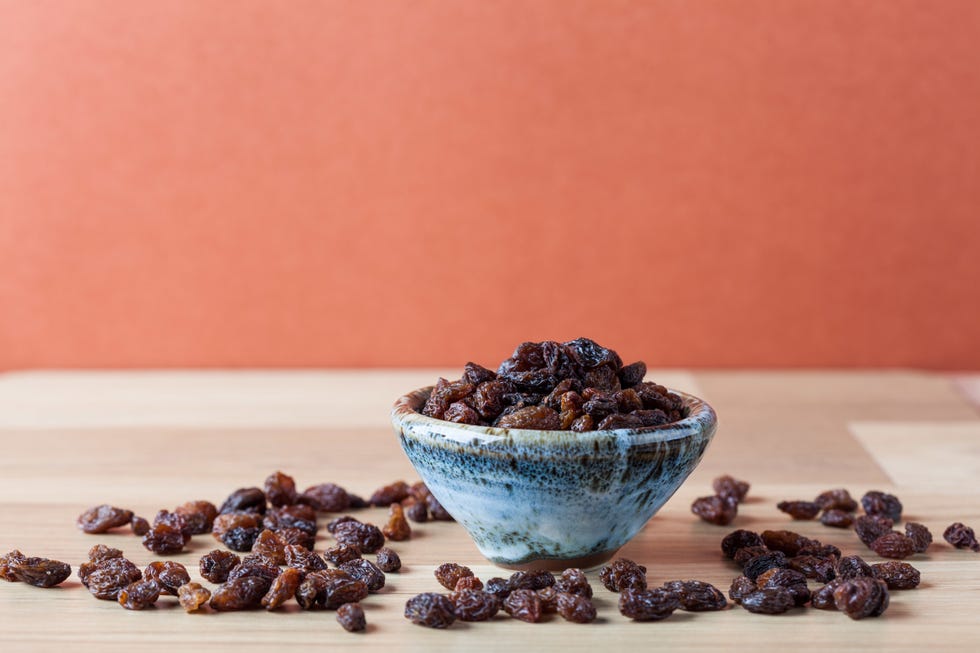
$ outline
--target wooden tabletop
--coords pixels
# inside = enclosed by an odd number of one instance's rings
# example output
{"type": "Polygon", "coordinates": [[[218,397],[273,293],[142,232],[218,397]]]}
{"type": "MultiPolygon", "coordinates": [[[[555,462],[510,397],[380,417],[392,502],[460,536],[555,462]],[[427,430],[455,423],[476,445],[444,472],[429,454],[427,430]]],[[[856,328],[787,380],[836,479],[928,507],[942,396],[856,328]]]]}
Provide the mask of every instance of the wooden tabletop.
{"type": "MultiPolygon", "coordinates": [[[[917,590],[895,593],[883,618],[852,621],[838,613],[806,609],[775,617],[751,614],[736,606],[719,613],[677,613],[661,623],[633,623],[618,614],[615,595],[603,589],[591,572],[600,619],[592,625],[573,625],[556,618],[532,625],[501,616],[489,623],[457,624],[443,632],[413,626],[401,616],[406,599],[419,592],[440,590],[431,573],[438,564],[451,560],[469,566],[483,579],[508,573],[484,561],[459,525],[440,521],[415,526],[411,541],[393,544],[405,563],[402,573],[389,575],[386,587],[363,602],[370,627],[364,635],[342,632],[331,612],[300,612],[295,605],[276,612],[185,614],[171,597],[163,597],[154,609],[130,613],[115,603],[95,600],[73,577],[58,589],[43,590],[17,583],[0,583],[0,640],[3,650],[179,650],[241,651],[359,649],[385,651],[736,649],[767,651],[849,649],[914,650],[976,650],[980,645],[980,554],[949,548],[940,535],[949,522],[962,521],[980,530],[980,382],[975,378],[908,372],[651,372],[647,377],[706,398],[719,412],[720,428],[701,465],[667,505],[620,554],[647,565],[651,585],[678,578],[700,578],[726,590],[738,570],[719,556],[719,540],[732,529],[792,529],[873,561],[881,561],[848,531],[827,528],[816,522],[793,522],[774,507],[782,499],[810,499],[823,489],[846,486],[856,497],[873,488],[896,493],[905,505],[905,518],[927,524],[937,541],[927,552],[910,560],[923,574],[917,590]],[[702,523],[688,511],[693,498],[710,493],[711,478],[727,472],[753,483],[749,498],[730,527],[702,523]]],[[[388,409],[397,395],[453,371],[418,370],[393,372],[169,373],[23,373],[0,375],[0,553],[14,549],[79,565],[91,545],[101,542],[120,548],[140,566],[155,559],[132,534],[84,535],[75,526],[75,517],[89,505],[108,502],[147,516],[191,499],[221,500],[235,488],[260,484],[277,468],[293,475],[301,487],[331,480],[363,495],[394,479],[417,479],[388,426],[388,409]]],[[[198,581],[197,558],[218,544],[209,536],[195,536],[187,552],[176,556],[198,581]]],[[[372,508],[357,515],[363,520],[381,523],[386,511],[372,508]]],[[[320,552],[331,542],[325,533],[317,538],[320,552]]]]}

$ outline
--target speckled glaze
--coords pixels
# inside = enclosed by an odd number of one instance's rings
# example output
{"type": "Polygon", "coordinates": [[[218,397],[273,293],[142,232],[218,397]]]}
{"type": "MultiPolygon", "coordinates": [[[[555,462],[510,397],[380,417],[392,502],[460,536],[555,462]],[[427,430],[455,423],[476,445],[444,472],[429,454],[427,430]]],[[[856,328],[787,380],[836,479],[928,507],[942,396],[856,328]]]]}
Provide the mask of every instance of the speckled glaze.
{"type": "Polygon", "coordinates": [[[420,411],[432,387],[417,390],[397,400],[392,412],[392,422],[404,451],[433,494],[473,538],[484,557],[499,565],[512,568],[564,569],[569,566],[593,567],[602,563],[639,532],[697,466],[715,432],[717,421],[714,410],[699,398],[673,390],[684,402],[686,418],[660,427],[598,431],[584,433],[497,428],[458,424],[423,416],[420,411]]]}

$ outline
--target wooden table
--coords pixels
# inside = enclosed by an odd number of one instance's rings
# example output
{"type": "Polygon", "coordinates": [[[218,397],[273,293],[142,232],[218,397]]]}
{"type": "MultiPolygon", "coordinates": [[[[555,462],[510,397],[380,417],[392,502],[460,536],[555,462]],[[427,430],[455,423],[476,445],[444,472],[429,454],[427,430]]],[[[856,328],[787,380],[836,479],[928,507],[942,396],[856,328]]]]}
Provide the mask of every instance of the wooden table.
{"type": "MultiPolygon", "coordinates": [[[[387,587],[364,602],[370,627],[364,635],[342,632],[331,612],[299,612],[295,605],[282,611],[186,615],[169,596],[145,612],[127,612],[115,603],[96,600],[73,578],[59,589],[45,590],[0,582],[0,640],[3,650],[243,650],[364,649],[387,651],[734,649],[773,651],[846,649],[919,650],[976,650],[980,645],[980,554],[952,549],[941,540],[944,527],[957,519],[980,528],[980,416],[968,393],[980,398],[978,379],[909,372],[754,373],[653,371],[648,377],[702,396],[715,406],[721,419],[718,433],[699,469],[621,554],[647,565],[652,584],[678,578],[700,578],[726,590],[737,569],[719,557],[719,540],[733,528],[790,528],[878,562],[851,532],[822,527],[818,522],[792,522],[774,507],[779,499],[810,499],[820,490],[843,485],[858,497],[869,488],[894,492],[904,501],[906,518],[926,523],[938,541],[911,561],[923,572],[920,589],[895,593],[885,617],[854,622],[840,614],[807,609],[776,617],[753,615],[737,607],[718,613],[677,613],[662,623],[632,623],[617,614],[616,596],[601,588],[592,572],[600,620],[594,625],[574,625],[555,619],[534,626],[502,616],[490,623],[458,624],[445,632],[412,626],[401,615],[406,599],[421,591],[439,591],[431,573],[437,564],[452,560],[469,566],[483,579],[507,573],[485,562],[458,524],[432,522],[415,527],[413,540],[396,545],[406,565],[402,573],[389,576],[387,587]],[[710,493],[710,479],[726,471],[752,482],[751,496],[730,528],[701,523],[688,510],[693,498],[710,493]]],[[[428,384],[440,370],[391,372],[201,373],[29,373],[0,376],[0,548],[65,560],[76,567],[97,541],[119,547],[140,566],[154,559],[131,534],[86,535],[75,529],[74,518],[89,505],[106,502],[131,508],[150,518],[157,509],[202,497],[219,503],[234,488],[260,484],[267,474],[279,468],[295,476],[301,486],[331,480],[365,495],[388,480],[416,478],[387,424],[389,406],[401,391],[428,384]]],[[[210,536],[198,536],[179,559],[197,576],[197,558],[217,545],[210,536]]],[[[382,522],[383,509],[362,512],[362,519],[382,522]]],[[[322,534],[316,544],[321,551],[330,541],[322,534]]]]}

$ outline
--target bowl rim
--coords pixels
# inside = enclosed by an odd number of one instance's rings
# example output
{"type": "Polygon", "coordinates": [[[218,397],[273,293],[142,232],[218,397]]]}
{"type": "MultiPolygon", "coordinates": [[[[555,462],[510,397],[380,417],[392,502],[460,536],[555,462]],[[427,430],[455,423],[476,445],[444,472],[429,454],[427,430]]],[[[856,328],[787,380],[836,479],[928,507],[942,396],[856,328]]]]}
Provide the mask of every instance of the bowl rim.
{"type": "Polygon", "coordinates": [[[631,444],[641,444],[670,441],[690,437],[717,426],[717,415],[713,408],[704,400],[694,395],[669,388],[668,391],[679,396],[688,412],[687,416],[677,421],[657,426],[634,428],[597,430],[582,432],[561,430],[517,429],[456,423],[423,415],[419,410],[435,386],[425,386],[400,397],[392,407],[391,420],[396,429],[404,433],[404,426],[424,428],[428,433],[440,435],[450,440],[462,443],[477,441],[482,443],[547,444],[552,446],[573,445],[580,447],[584,443],[609,439],[626,440],[631,444]]]}

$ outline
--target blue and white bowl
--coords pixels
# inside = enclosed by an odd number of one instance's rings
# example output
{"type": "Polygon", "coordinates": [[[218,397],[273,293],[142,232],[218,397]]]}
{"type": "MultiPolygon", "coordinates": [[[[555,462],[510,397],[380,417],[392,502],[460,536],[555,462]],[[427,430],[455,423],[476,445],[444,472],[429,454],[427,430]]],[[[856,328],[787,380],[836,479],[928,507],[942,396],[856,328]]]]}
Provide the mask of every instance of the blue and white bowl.
{"type": "Polygon", "coordinates": [[[420,411],[433,388],[427,387],[399,398],[392,411],[392,423],[405,453],[434,496],[468,532],[483,555],[497,565],[517,569],[563,569],[569,567],[591,568],[603,563],[634,536],[667,501],[699,463],[716,430],[717,419],[713,408],[697,397],[672,390],[683,400],[685,418],[659,427],[579,432],[497,428],[460,424],[424,416],[420,411]]]}

